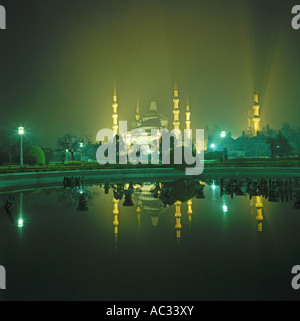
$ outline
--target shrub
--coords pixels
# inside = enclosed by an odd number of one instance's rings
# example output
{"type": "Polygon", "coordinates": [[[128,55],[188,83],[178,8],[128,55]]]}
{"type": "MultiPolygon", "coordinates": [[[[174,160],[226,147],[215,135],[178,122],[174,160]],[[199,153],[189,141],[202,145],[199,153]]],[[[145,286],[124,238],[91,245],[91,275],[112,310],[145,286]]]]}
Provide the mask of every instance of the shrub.
{"type": "Polygon", "coordinates": [[[28,148],[24,154],[24,163],[30,165],[45,165],[45,154],[43,150],[40,147],[36,146],[32,146],[28,148]]]}

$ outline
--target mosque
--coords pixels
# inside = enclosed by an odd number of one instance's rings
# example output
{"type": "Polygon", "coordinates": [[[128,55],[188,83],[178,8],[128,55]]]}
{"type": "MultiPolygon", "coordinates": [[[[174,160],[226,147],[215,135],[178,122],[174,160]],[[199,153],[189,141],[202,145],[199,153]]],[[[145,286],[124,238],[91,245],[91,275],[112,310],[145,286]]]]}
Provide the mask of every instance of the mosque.
{"type": "MultiPolygon", "coordinates": [[[[152,101],[148,112],[142,116],[140,114],[139,103],[137,103],[136,111],[135,116],[135,120],[132,125],[132,129],[138,128],[145,131],[149,137],[152,129],[163,130],[161,129],[166,129],[170,130],[175,129],[180,129],[180,122],[179,95],[178,86],[175,80],[173,99],[173,126],[170,125],[168,118],[158,111],[157,107],[156,102],[152,101]]],[[[117,135],[119,130],[118,121],[118,106],[116,89],[116,85],[114,83],[114,89],[112,107],[112,129],[115,135],[117,135]]],[[[191,116],[190,109],[188,101],[185,110],[185,129],[191,129],[191,116]]],[[[129,145],[132,141],[129,133],[128,132],[126,139],[129,145]]]]}

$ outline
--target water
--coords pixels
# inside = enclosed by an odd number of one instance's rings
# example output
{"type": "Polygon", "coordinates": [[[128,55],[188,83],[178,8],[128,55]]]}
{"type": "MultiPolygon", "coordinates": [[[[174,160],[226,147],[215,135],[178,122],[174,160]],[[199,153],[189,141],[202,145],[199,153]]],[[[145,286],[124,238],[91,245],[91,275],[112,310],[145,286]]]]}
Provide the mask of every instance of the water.
{"type": "Polygon", "coordinates": [[[233,190],[234,185],[211,179],[204,182],[185,181],[130,184],[110,186],[99,183],[99,185],[37,189],[18,191],[0,195],[0,264],[6,268],[6,290],[0,290],[0,300],[223,300],[299,300],[300,292],[291,287],[292,267],[300,263],[300,244],[298,240],[300,223],[300,212],[297,208],[299,193],[295,182],[284,181],[274,184],[274,194],[267,180],[264,186],[254,186],[244,181],[240,189],[233,190]],[[4,208],[7,200],[11,200],[11,207],[4,208]],[[127,194],[125,206],[124,188],[127,194]]]}

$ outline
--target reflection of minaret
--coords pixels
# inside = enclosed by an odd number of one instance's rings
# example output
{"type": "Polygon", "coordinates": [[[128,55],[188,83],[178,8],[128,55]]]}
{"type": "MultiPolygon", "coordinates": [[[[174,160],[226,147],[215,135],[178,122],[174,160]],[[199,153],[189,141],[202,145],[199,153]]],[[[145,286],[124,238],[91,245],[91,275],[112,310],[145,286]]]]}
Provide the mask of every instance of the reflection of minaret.
{"type": "Polygon", "coordinates": [[[256,91],[255,90],[254,97],[253,114],[253,124],[254,136],[257,136],[257,132],[261,131],[260,130],[260,106],[258,102],[258,95],[256,91]]]}
{"type": "Polygon", "coordinates": [[[180,113],[179,108],[179,101],[178,88],[176,80],[175,82],[174,89],[174,93],[173,102],[174,106],[173,111],[174,119],[173,123],[174,129],[178,129],[179,131],[180,127],[179,114],[180,113]]]}
{"type": "Polygon", "coordinates": [[[137,213],[138,225],[139,230],[140,228],[140,221],[141,217],[140,213],[141,211],[141,207],[139,206],[137,206],[137,211],[136,209],[137,213]]]}
{"type": "Polygon", "coordinates": [[[181,210],[181,201],[176,201],[175,204],[176,209],[175,212],[175,218],[176,222],[175,227],[176,231],[176,235],[178,243],[179,243],[181,236],[181,227],[182,229],[181,222],[181,215],[182,217],[181,210]]]}
{"type": "Polygon", "coordinates": [[[256,214],[256,219],[258,222],[258,231],[261,232],[262,232],[262,228],[263,214],[263,209],[262,196],[256,196],[256,205],[255,203],[256,208],[257,216],[256,214]]]}
{"type": "MultiPolygon", "coordinates": [[[[191,115],[189,108],[189,103],[187,99],[186,114],[186,119],[185,124],[186,122],[186,129],[189,130],[190,130],[191,126],[190,128],[191,123],[191,119],[190,115],[191,115]]],[[[188,137],[186,138],[190,139],[191,136],[189,132],[188,134],[188,137]]]]}
{"type": "Polygon", "coordinates": [[[188,209],[187,210],[189,225],[189,227],[191,227],[192,215],[193,211],[192,210],[192,199],[191,199],[187,201],[187,205],[188,209]]]}
{"type": "Polygon", "coordinates": [[[117,101],[116,86],[114,81],[114,87],[113,102],[112,104],[113,112],[112,116],[113,122],[112,128],[114,132],[114,135],[117,135],[118,131],[118,109],[117,111],[118,105],[117,101]]]}
{"type": "Polygon", "coordinates": [[[118,218],[119,212],[118,203],[119,205],[119,200],[116,200],[114,197],[113,200],[114,205],[113,209],[113,212],[112,212],[114,216],[113,223],[114,227],[115,243],[115,248],[117,248],[118,234],[118,230],[119,222],[118,218]]]}

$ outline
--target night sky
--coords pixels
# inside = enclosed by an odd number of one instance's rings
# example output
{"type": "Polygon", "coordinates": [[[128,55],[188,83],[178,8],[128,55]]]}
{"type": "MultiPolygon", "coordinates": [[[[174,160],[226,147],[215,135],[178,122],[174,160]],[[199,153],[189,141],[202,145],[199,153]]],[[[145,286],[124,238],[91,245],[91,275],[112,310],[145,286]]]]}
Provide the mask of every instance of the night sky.
{"type": "Polygon", "coordinates": [[[95,139],[98,129],[111,127],[113,84],[116,80],[120,120],[128,120],[130,125],[134,119],[137,97],[140,103],[141,114],[148,111],[151,101],[156,101],[159,110],[172,120],[174,76],[178,81],[182,126],[183,124],[187,94],[189,98],[193,129],[217,125],[237,136],[247,127],[247,112],[252,105],[252,97],[255,81],[260,97],[262,125],[268,124],[279,129],[284,121],[295,127],[299,126],[300,84],[300,32],[291,28],[292,7],[300,1],[226,0],[84,0],[0,0],[0,4],[6,6],[7,18],[7,30],[0,30],[0,101],[1,111],[0,124],[16,129],[21,122],[27,130],[38,135],[42,147],[54,147],[58,138],[68,131],[83,135],[90,135],[95,139]]]}

